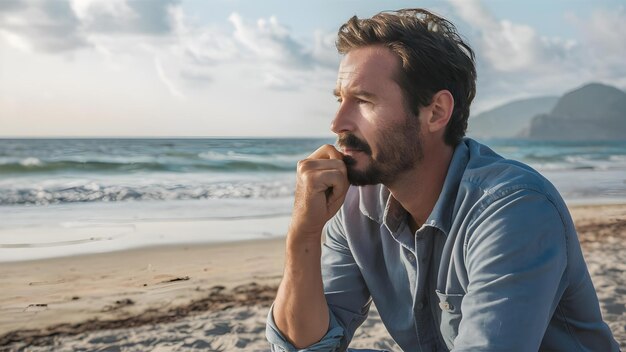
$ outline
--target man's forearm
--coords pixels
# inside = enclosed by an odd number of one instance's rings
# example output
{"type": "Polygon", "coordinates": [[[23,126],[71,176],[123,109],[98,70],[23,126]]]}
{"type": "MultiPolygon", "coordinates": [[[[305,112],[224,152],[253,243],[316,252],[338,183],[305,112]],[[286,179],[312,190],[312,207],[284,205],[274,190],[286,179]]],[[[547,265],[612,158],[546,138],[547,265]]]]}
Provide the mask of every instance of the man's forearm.
{"type": "Polygon", "coordinates": [[[307,158],[298,162],[294,206],[286,243],[286,255],[284,276],[278,291],[273,310],[273,316],[277,329],[297,348],[306,347],[321,340],[328,331],[330,321],[328,307],[324,294],[321,270],[321,235],[324,225],[338,212],[344,201],[349,186],[346,166],[343,160],[343,155],[331,145],[323,145],[307,158]]]}
{"type": "Polygon", "coordinates": [[[324,295],[320,264],[321,252],[321,245],[319,241],[303,241],[289,240],[298,236],[287,236],[285,267],[284,275],[278,291],[273,310],[274,321],[281,332],[295,347],[302,348],[317,342],[326,334],[329,326],[329,315],[327,303],[324,295]]]}

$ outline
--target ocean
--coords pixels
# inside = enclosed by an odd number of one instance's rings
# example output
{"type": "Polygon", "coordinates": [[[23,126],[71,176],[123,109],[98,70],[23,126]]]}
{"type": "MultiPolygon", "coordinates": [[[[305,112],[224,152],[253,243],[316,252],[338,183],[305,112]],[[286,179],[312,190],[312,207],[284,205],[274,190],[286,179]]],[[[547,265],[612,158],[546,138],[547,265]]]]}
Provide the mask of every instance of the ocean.
{"type": "MultiPolygon", "coordinates": [[[[161,139],[0,139],[0,261],[33,259],[61,255],[71,255],[161,244],[235,241],[285,235],[293,198],[296,163],[324,143],[334,143],[333,139],[161,139]]],[[[484,142],[501,155],[527,163],[552,181],[569,204],[621,202],[626,201],[626,142],[534,142],[519,140],[488,140],[484,142]]]]}

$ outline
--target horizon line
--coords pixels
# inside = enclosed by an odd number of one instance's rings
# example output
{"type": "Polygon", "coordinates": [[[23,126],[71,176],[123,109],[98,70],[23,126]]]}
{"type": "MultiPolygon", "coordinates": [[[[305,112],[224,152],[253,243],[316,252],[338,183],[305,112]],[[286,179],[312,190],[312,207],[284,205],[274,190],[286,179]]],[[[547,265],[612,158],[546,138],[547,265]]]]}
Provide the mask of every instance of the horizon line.
{"type": "Polygon", "coordinates": [[[0,136],[0,140],[15,139],[317,139],[336,138],[332,136],[254,136],[0,136]]]}

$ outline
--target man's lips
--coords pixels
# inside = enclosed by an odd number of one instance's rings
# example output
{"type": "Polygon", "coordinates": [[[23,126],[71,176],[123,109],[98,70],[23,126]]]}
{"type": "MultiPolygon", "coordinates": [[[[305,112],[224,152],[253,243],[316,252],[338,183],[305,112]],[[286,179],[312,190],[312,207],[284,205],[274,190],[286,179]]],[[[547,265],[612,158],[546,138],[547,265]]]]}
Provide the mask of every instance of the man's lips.
{"type": "Polygon", "coordinates": [[[366,154],[371,155],[371,150],[368,144],[362,140],[358,138],[352,134],[342,134],[338,136],[337,142],[337,146],[342,150],[344,154],[350,155],[351,154],[362,153],[366,154]]]}
{"type": "Polygon", "coordinates": [[[346,154],[351,154],[361,152],[363,152],[363,150],[351,148],[343,148],[343,153],[346,154]]]}

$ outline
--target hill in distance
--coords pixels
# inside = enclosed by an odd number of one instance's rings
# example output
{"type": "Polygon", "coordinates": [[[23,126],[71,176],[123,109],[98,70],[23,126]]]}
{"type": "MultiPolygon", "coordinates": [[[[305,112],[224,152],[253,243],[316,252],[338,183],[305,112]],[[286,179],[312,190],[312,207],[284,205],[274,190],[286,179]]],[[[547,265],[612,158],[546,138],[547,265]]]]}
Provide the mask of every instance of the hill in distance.
{"type": "Polygon", "coordinates": [[[555,106],[549,113],[539,114],[532,119],[527,127],[520,132],[518,137],[534,140],[561,140],[568,141],[591,140],[626,140],[626,93],[614,87],[597,83],[590,83],[567,93],[560,98],[555,106]]]}
{"type": "Polygon", "coordinates": [[[535,115],[546,113],[551,111],[559,99],[557,96],[545,96],[513,101],[484,112],[470,118],[468,124],[468,135],[475,138],[513,138],[518,137],[523,130],[529,126],[530,122],[535,115]]]}

